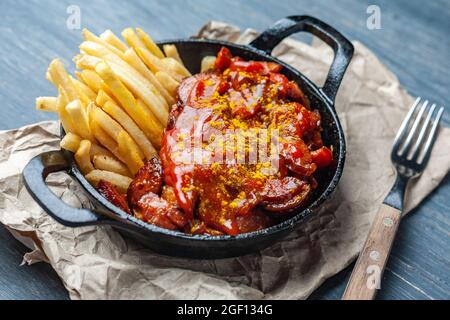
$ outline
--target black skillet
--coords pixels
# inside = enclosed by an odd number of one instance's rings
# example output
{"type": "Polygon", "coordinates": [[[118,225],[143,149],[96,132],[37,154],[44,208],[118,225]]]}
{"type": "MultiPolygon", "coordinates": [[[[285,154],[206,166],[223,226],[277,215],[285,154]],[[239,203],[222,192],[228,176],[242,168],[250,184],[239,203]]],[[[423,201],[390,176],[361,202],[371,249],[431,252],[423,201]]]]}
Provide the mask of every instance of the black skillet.
{"type": "Polygon", "coordinates": [[[311,216],[330,195],[336,187],[342,173],[346,152],[344,135],[334,107],[334,100],[345,71],[353,55],[353,45],[337,31],[325,23],[315,18],[307,16],[290,16],[279,21],[246,46],[221,41],[189,39],[185,40],[163,41],[157,44],[175,44],[187,68],[193,73],[199,72],[201,59],[205,56],[215,55],[223,45],[228,47],[233,54],[248,60],[272,61],[280,64],[284,67],[282,72],[290,79],[296,81],[309,99],[312,108],[320,110],[324,130],[323,135],[324,144],[333,146],[336,165],[319,177],[319,187],[315,191],[309,206],[300,210],[287,220],[264,230],[233,236],[190,235],[157,227],[146,223],[120,210],[105,199],[87,181],[78,169],[72,153],[62,150],[43,153],[33,158],[26,166],[23,171],[24,182],[28,190],[33,197],[49,215],[62,224],[71,227],[77,227],[91,225],[110,225],[125,235],[131,237],[144,244],[154,251],[162,254],[192,258],[224,258],[242,255],[258,251],[271,245],[286,235],[307,218],[311,216]],[[335,55],[323,88],[319,88],[297,70],[271,56],[272,49],[283,39],[290,35],[302,31],[309,32],[320,38],[333,48],[335,55]],[[50,191],[44,180],[51,172],[65,171],[76,179],[84,188],[95,202],[99,204],[99,209],[93,210],[73,208],[66,204],[50,191]]]}

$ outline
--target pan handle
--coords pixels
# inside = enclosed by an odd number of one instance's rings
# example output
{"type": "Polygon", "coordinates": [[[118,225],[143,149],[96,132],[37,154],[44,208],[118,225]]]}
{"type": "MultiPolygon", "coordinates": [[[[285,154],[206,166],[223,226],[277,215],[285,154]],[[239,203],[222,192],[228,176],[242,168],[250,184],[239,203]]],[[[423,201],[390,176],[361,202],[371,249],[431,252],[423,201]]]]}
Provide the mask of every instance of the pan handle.
{"type": "Polygon", "coordinates": [[[332,27],[322,21],[310,16],[290,16],[276,22],[273,26],[266,30],[250,43],[250,46],[270,54],[275,46],[279,44],[283,39],[297,32],[306,31],[318,37],[332,47],[335,55],[324,85],[321,90],[333,104],[339,87],[345,72],[352,58],[354,49],[352,44],[340,33],[332,27]]]}
{"type": "Polygon", "coordinates": [[[34,199],[50,216],[63,225],[71,227],[75,227],[98,224],[108,220],[87,209],[74,208],[66,204],[49,189],[45,181],[46,178],[50,173],[62,171],[68,171],[70,167],[61,150],[43,153],[31,159],[24,169],[22,174],[26,188],[34,199]]]}

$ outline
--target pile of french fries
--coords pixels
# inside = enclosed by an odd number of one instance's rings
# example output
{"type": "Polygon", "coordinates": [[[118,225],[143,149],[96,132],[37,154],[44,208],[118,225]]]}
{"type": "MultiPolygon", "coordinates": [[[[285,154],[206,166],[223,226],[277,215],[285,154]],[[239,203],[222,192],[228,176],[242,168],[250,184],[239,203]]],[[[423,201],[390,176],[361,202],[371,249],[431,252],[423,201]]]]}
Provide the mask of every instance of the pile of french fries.
{"type": "MultiPolygon", "coordinates": [[[[176,90],[183,78],[190,76],[174,45],[164,45],[162,51],[143,30],[127,28],[122,33],[125,43],[109,30],[97,36],[85,29],[83,33],[84,40],[79,47],[81,53],[73,58],[78,70],[74,77],[68,74],[60,60],[56,59],[50,63],[46,77],[58,90],[58,97],[37,97],[36,102],[36,109],[57,113],[66,133],[61,142],[61,147],[74,153],[77,164],[89,182],[96,186],[100,180],[105,180],[115,185],[121,193],[125,193],[135,174],[145,161],[157,155],[163,136],[163,131],[168,120],[169,109],[176,101],[176,90]]],[[[207,57],[202,62],[202,70],[210,68],[214,63],[213,58],[207,57]]]]}

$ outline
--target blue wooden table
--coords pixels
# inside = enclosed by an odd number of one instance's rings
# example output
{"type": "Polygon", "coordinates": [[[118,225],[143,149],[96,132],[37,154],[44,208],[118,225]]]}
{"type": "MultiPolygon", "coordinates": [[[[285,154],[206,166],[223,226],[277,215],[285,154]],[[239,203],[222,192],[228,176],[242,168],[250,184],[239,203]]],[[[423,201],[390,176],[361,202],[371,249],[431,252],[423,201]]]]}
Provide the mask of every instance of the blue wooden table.
{"type": "MultiPolygon", "coordinates": [[[[33,1],[1,0],[0,5],[0,94],[1,107],[0,129],[8,129],[47,119],[55,119],[52,115],[33,110],[35,96],[54,95],[54,89],[45,79],[45,71],[52,58],[61,57],[68,63],[74,55],[81,40],[80,30],[69,30],[65,24],[68,17],[67,8],[71,5],[78,5],[81,10],[81,27],[87,27],[97,34],[108,28],[118,33],[127,26],[138,26],[148,31],[157,39],[184,37],[194,34],[208,20],[215,19],[234,24],[242,28],[251,27],[258,30],[262,30],[282,17],[296,14],[309,14],[325,20],[353,40],[359,40],[375,52],[382,61],[397,74],[401,82],[411,94],[433,99],[447,106],[444,122],[444,126],[450,126],[450,112],[448,94],[450,83],[450,6],[449,0],[422,1],[400,0],[349,0],[331,1],[319,0],[229,1],[225,0],[155,1],[117,1],[95,0],[33,1]],[[370,30],[365,23],[369,15],[366,11],[370,4],[378,5],[381,11],[381,29],[370,30]]],[[[450,180],[448,175],[443,183],[411,214],[402,222],[383,281],[379,299],[450,299],[450,180]]],[[[4,227],[0,227],[0,299],[67,299],[68,295],[54,271],[47,265],[43,263],[19,267],[23,254],[28,250],[15,240],[4,227]]],[[[322,285],[311,297],[317,299],[338,299],[342,294],[352,268],[348,268],[322,285]]]]}

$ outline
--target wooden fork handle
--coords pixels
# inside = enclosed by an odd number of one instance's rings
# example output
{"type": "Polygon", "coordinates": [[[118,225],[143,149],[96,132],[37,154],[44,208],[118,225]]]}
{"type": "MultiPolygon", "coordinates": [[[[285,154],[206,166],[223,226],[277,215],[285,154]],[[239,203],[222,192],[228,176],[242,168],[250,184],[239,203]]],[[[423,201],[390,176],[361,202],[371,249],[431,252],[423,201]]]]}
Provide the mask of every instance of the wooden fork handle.
{"type": "Polygon", "coordinates": [[[369,300],[374,299],[376,292],[380,287],[381,278],[399,225],[401,217],[401,211],[386,204],[382,204],[373,222],[368,236],[351,275],[342,299],[345,300],[369,300]]]}

